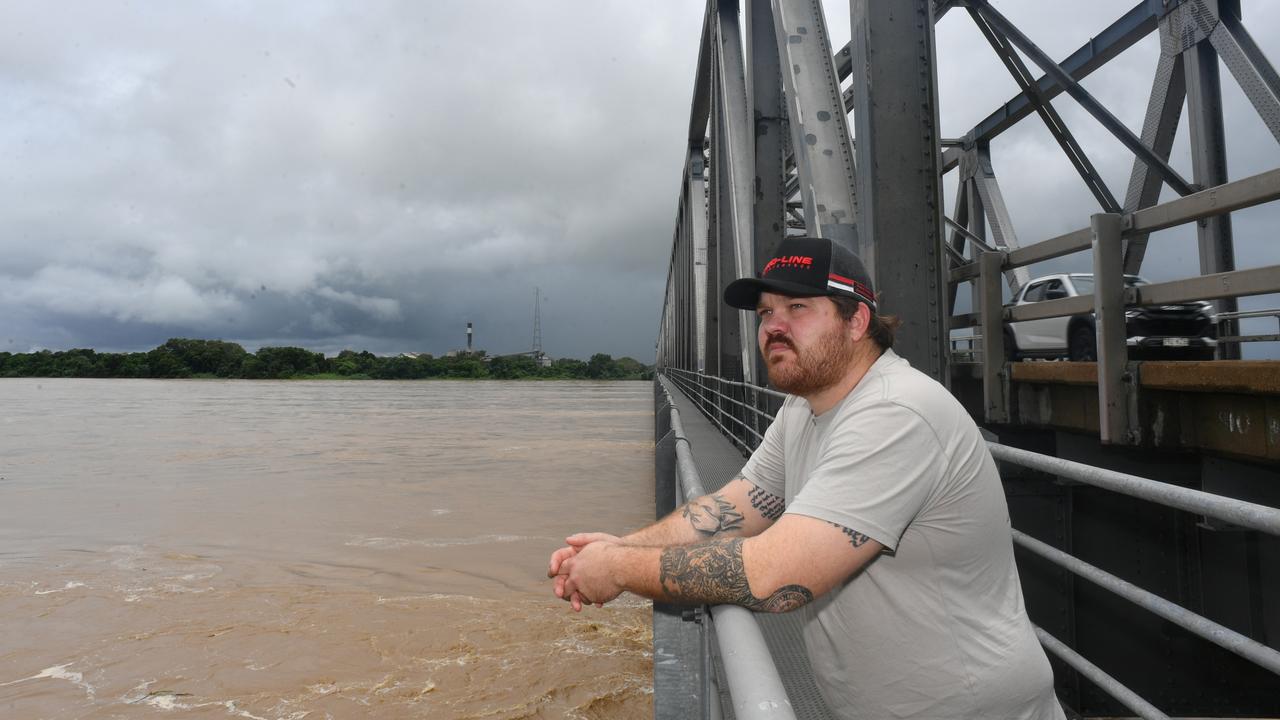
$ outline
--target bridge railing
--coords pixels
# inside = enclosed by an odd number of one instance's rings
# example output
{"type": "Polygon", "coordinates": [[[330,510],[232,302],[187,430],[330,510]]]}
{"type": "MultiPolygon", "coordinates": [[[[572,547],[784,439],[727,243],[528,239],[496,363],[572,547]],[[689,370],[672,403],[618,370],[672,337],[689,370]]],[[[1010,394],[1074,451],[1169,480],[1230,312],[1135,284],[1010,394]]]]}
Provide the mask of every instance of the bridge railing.
{"type": "Polygon", "coordinates": [[[1270,317],[1280,322],[1280,308],[1226,313],[1218,313],[1218,324],[1219,340],[1225,342],[1267,342],[1280,341],[1280,329],[1275,333],[1256,333],[1249,335],[1229,335],[1233,323],[1242,320],[1257,320],[1270,317]]]}
{"type": "MultiPolygon", "coordinates": [[[[795,720],[787,694],[754,615],[743,607],[725,605],[699,608],[699,625],[705,661],[711,660],[707,638],[711,630],[709,625],[714,622],[719,657],[723,665],[735,716],[743,720],[795,720]]],[[[670,401],[667,389],[660,382],[658,391],[667,396],[657,404],[670,412],[666,421],[674,441],[675,465],[675,506],[679,505],[706,494],[678,411],[670,401]]],[[[722,716],[714,672],[707,661],[702,670],[702,686],[700,695],[704,700],[701,717],[715,719],[722,716]]]]}
{"type": "Polygon", "coordinates": [[[978,327],[981,335],[982,384],[986,422],[999,423],[1011,420],[1006,323],[1094,313],[1095,319],[1099,426],[1103,443],[1124,443],[1139,434],[1131,431],[1138,418],[1133,415],[1131,398],[1138,392],[1133,373],[1127,371],[1128,355],[1125,312],[1127,308],[1280,293],[1280,264],[1131,287],[1124,282],[1123,248],[1125,241],[1160,230],[1217,216],[1280,199],[1280,169],[1273,170],[1130,213],[1099,213],[1092,217],[1090,226],[1014,250],[979,250],[975,259],[950,270],[949,281],[953,287],[965,281],[974,283],[977,312],[952,316],[951,328],[978,327]],[[1001,288],[1008,273],[1042,261],[1082,251],[1092,251],[1095,293],[1008,307],[1003,304],[1001,288]]]}
{"type": "MultiPolygon", "coordinates": [[[[1016,448],[989,441],[989,448],[995,460],[1217,520],[1239,528],[1280,536],[1280,509],[1274,508],[1016,448]]],[[[1280,651],[1259,642],[1100,569],[1076,557],[1015,529],[1011,538],[1015,546],[1033,554],[1204,639],[1280,676],[1280,651]]],[[[729,381],[697,372],[667,368],[662,374],[700,409],[707,418],[747,453],[758,444],[760,437],[745,424],[736,428],[716,420],[717,403],[706,398],[722,396],[721,388],[729,381]]],[[[1044,630],[1036,626],[1036,632],[1046,650],[1094,682],[1101,689],[1141,717],[1154,720],[1168,717],[1146,700],[1044,630]]],[[[748,388],[765,396],[782,395],[768,388],[755,386],[748,388]]],[[[757,409],[751,409],[772,421],[773,415],[757,409]]]]}

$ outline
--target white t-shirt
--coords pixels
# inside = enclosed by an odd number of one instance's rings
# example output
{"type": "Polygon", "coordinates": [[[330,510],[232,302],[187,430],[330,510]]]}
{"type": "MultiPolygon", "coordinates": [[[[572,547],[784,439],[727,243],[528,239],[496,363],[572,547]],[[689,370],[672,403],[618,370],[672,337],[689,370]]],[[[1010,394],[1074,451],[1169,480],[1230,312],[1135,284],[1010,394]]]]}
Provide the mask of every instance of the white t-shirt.
{"type": "Polygon", "coordinates": [[[805,607],[804,636],[817,684],[832,711],[840,718],[1015,718],[1053,720],[1065,717],[1053,691],[1052,671],[1026,614],[1014,558],[1007,506],[996,466],[973,420],[942,386],[887,350],[838,406],[817,417],[803,398],[789,397],[742,472],[748,481],[785,499],[787,512],[828,521],[872,537],[886,550],[854,577],[805,607]]]}

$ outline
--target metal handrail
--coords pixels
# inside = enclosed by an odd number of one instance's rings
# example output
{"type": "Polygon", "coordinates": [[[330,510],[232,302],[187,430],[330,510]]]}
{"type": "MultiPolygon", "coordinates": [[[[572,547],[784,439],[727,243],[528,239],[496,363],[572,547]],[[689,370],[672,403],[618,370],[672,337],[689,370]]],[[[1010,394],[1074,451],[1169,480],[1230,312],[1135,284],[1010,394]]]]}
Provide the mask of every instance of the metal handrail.
{"type": "MultiPolygon", "coordinates": [[[[720,605],[709,608],[709,615],[721,628],[715,634],[736,717],[746,720],[795,720],[795,715],[785,689],[754,615],[743,607],[720,605]]],[[[669,409],[676,454],[677,490],[687,501],[706,494],[693,458],[691,447],[684,430],[678,409],[672,404],[669,409]]]]}
{"type": "Polygon", "coordinates": [[[1144,699],[1089,661],[1052,635],[1037,626],[1033,625],[1037,637],[1046,650],[1082,674],[1100,688],[1133,711],[1144,720],[1171,720],[1167,716],[1144,699]]]}
{"type": "Polygon", "coordinates": [[[1271,648],[1106,572],[1071,555],[1014,529],[1013,534],[1014,543],[1067,570],[1185,629],[1280,676],[1280,651],[1271,648]]]}
{"type": "Polygon", "coordinates": [[[1280,316],[1280,308],[1273,309],[1217,313],[1218,320],[1247,319],[1280,316]]]}
{"type": "MultiPolygon", "coordinates": [[[[699,407],[700,411],[712,422],[731,440],[750,452],[753,448],[741,439],[714,416],[706,407],[708,403],[704,399],[700,398],[695,401],[699,407]]],[[[729,419],[740,425],[759,440],[763,437],[756,432],[739,419],[729,415],[729,419]]],[[[701,386],[694,386],[701,389],[705,389],[713,393],[717,391],[701,386]]],[[[672,379],[679,386],[681,381],[672,379]]]]}
{"type": "Polygon", "coordinates": [[[1223,496],[1168,484],[1149,479],[988,442],[989,447],[995,459],[1055,475],[1170,507],[1215,518],[1245,528],[1280,536],[1280,510],[1223,496]]]}
{"type": "MultiPolygon", "coordinates": [[[[770,417],[767,413],[753,406],[747,404],[710,387],[700,386],[705,390],[730,403],[756,414],[757,416],[770,417]]],[[[729,383],[740,386],[747,388],[755,387],[741,383],[729,383]]],[[[677,371],[689,374],[697,374],[687,371],[677,371]]]]}
{"type": "Polygon", "coordinates": [[[1219,334],[1219,342],[1264,342],[1280,340],[1280,334],[1271,334],[1259,333],[1251,335],[1240,335],[1230,336],[1225,334],[1231,320],[1257,319],[1273,317],[1280,321],[1280,308],[1272,309],[1217,313],[1217,323],[1219,334]]]}
{"type": "Polygon", "coordinates": [[[664,368],[665,371],[692,375],[699,378],[713,380],[720,383],[751,390],[783,400],[788,397],[786,393],[780,392],[767,387],[744,382],[725,379],[699,372],[671,367],[673,368],[664,368]]]}

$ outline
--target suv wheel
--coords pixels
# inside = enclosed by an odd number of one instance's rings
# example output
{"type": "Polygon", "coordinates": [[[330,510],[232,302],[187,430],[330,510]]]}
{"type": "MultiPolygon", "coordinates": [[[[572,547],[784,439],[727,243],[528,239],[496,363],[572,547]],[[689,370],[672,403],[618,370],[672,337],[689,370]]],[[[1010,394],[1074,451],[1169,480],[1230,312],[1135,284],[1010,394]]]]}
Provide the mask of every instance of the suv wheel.
{"type": "Polygon", "coordinates": [[[1069,359],[1073,361],[1096,361],[1097,357],[1096,346],[1096,337],[1094,328],[1086,324],[1081,324],[1073,328],[1070,334],[1068,348],[1069,359]]]}

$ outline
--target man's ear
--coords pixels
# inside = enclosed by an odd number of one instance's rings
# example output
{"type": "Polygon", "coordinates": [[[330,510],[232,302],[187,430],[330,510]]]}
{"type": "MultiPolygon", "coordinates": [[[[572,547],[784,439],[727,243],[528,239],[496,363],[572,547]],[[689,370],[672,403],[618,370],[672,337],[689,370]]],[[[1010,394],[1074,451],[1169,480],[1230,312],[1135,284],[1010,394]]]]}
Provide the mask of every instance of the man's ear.
{"type": "Polygon", "coordinates": [[[850,339],[856,342],[860,340],[868,334],[870,322],[870,311],[868,306],[864,303],[859,303],[854,314],[849,318],[847,328],[850,339]]]}

